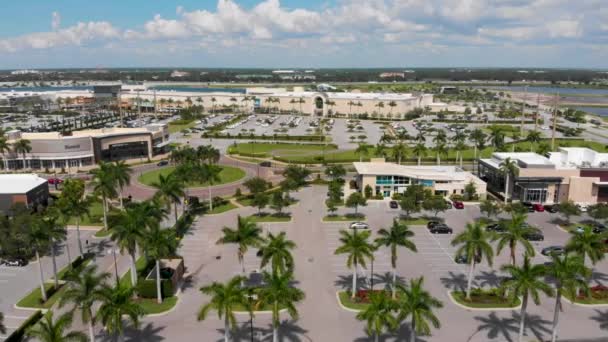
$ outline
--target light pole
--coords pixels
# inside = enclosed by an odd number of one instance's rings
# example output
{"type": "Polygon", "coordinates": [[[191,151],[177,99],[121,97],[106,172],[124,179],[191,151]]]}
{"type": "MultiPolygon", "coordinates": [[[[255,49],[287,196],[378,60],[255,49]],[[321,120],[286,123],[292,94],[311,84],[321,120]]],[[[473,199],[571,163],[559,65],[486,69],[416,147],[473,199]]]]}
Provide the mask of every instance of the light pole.
{"type": "Polygon", "coordinates": [[[117,288],[119,284],[119,279],[117,265],[117,259],[116,254],[117,250],[116,248],[112,248],[110,252],[109,250],[107,254],[112,253],[114,262],[115,277],[116,283],[117,288]]]}

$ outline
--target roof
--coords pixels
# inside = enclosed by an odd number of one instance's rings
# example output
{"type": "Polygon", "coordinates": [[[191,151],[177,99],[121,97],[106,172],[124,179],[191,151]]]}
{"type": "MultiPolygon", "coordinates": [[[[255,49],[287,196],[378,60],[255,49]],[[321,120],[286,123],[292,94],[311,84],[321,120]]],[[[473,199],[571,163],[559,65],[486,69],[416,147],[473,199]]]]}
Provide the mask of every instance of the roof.
{"type": "Polygon", "coordinates": [[[353,162],[354,166],[358,174],[369,175],[392,175],[408,177],[418,179],[442,181],[464,181],[468,179],[470,174],[455,166],[408,166],[391,163],[381,162],[353,162]]]}
{"type": "MultiPolygon", "coordinates": [[[[508,158],[512,160],[516,161],[519,167],[528,167],[532,166],[541,167],[555,167],[555,164],[545,157],[539,154],[531,152],[497,152],[492,154],[492,161],[488,163],[493,164],[500,165],[501,162],[508,158]]],[[[489,162],[485,158],[484,161],[489,162]]]]}
{"type": "Polygon", "coordinates": [[[3,175],[0,175],[0,194],[23,194],[37,187],[42,184],[46,184],[47,180],[38,176],[37,174],[7,174],[3,175]]]}

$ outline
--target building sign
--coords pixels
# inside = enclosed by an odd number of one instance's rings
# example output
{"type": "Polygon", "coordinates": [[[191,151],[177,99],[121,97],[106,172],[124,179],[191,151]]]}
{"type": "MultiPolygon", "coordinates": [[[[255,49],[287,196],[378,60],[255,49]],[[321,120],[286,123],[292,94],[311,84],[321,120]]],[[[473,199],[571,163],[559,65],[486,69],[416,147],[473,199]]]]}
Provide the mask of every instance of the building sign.
{"type": "Polygon", "coordinates": [[[67,150],[76,149],[80,149],[80,145],[64,145],[64,148],[67,150]]]}

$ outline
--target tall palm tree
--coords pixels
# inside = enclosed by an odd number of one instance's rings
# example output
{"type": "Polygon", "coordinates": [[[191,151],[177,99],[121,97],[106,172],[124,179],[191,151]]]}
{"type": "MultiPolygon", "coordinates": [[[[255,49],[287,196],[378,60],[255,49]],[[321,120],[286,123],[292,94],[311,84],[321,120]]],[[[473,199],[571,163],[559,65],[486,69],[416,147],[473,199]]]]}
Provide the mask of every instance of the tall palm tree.
{"type": "Polygon", "coordinates": [[[562,256],[551,254],[552,262],[547,265],[547,275],[555,281],[555,287],[556,297],[554,311],[554,317],[552,327],[552,342],[556,342],[559,313],[562,309],[561,298],[564,293],[573,299],[577,296],[579,289],[583,289],[584,293],[588,291],[588,286],[586,280],[591,274],[591,270],[584,265],[584,260],[581,256],[568,254],[562,256]]]}
{"type": "Polygon", "coordinates": [[[353,276],[352,283],[351,298],[355,297],[357,290],[357,268],[359,264],[366,269],[366,260],[373,260],[373,252],[375,248],[369,241],[370,235],[371,235],[370,231],[366,231],[358,232],[355,230],[351,233],[342,229],[340,232],[340,241],[342,245],[335,250],[334,254],[347,254],[347,259],[346,263],[347,267],[353,269],[353,276]]]}
{"type": "Polygon", "coordinates": [[[447,155],[448,151],[445,143],[440,143],[435,146],[436,157],[437,161],[437,165],[440,165],[441,160],[440,157],[442,155],[447,155]]]}
{"type": "Polygon", "coordinates": [[[77,331],[65,332],[71,327],[73,318],[71,313],[67,313],[60,316],[58,319],[54,320],[54,315],[53,311],[50,311],[45,314],[39,322],[26,331],[27,336],[42,342],[76,342],[78,341],[87,342],[88,338],[84,333],[77,331]]]}
{"type": "Polygon", "coordinates": [[[396,302],[390,299],[382,293],[376,293],[374,292],[370,294],[369,303],[365,308],[365,309],[359,312],[356,317],[359,320],[364,320],[367,322],[366,329],[369,335],[374,335],[374,342],[378,342],[380,336],[385,329],[391,331],[395,330],[399,324],[393,313],[397,308],[396,302]]]}
{"type": "Polygon", "coordinates": [[[234,244],[238,246],[238,250],[237,254],[239,262],[241,265],[243,278],[245,274],[244,256],[250,247],[259,248],[264,243],[264,239],[260,235],[262,231],[256,223],[239,215],[237,218],[237,228],[233,229],[226,227],[222,228],[223,236],[215,244],[234,244]]]}
{"type": "Polygon", "coordinates": [[[427,149],[424,143],[425,142],[419,142],[414,146],[412,151],[417,158],[418,162],[418,166],[422,165],[421,164],[421,158],[427,155],[427,149]]]}
{"type": "Polygon", "coordinates": [[[170,174],[166,176],[159,174],[158,182],[151,183],[155,187],[159,190],[155,194],[156,197],[161,200],[166,204],[167,208],[169,208],[171,203],[173,203],[174,207],[175,223],[178,219],[177,205],[181,203],[181,199],[186,195],[184,190],[185,186],[183,182],[176,176],[174,174],[170,174]]]}
{"type": "Polygon", "coordinates": [[[384,102],[381,101],[374,105],[374,106],[378,108],[378,114],[382,115],[382,109],[385,107],[384,102]]]}
{"type": "Polygon", "coordinates": [[[202,177],[207,184],[208,198],[210,210],[213,210],[213,203],[211,193],[211,187],[215,184],[221,181],[220,174],[222,170],[220,166],[209,164],[204,164],[202,170],[202,177]]]}
{"type": "Polygon", "coordinates": [[[401,142],[400,142],[395,145],[394,145],[392,150],[393,154],[393,157],[397,160],[398,164],[401,164],[402,159],[406,157],[407,153],[407,147],[401,142]]]}
{"type": "Polygon", "coordinates": [[[230,329],[236,327],[236,319],[234,313],[234,308],[240,305],[246,307],[249,305],[245,290],[239,285],[245,280],[241,277],[237,276],[231,279],[225,284],[214,282],[210,285],[199,288],[202,293],[211,297],[210,301],[201,308],[198,315],[198,320],[205,320],[211,310],[216,310],[220,319],[224,318],[224,341],[228,342],[230,337],[230,329]]]}
{"type": "Polygon", "coordinates": [[[39,285],[40,287],[42,300],[46,302],[47,298],[46,290],[44,282],[44,275],[40,258],[40,253],[42,253],[48,249],[50,241],[50,236],[49,232],[43,224],[41,224],[42,218],[36,217],[33,224],[29,225],[29,228],[26,232],[28,242],[34,249],[39,270],[39,285]]]}
{"type": "Polygon", "coordinates": [[[93,308],[98,301],[101,300],[103,287],[106,280],[110,275],[106,272],[98,274],[97,269],[97,265],[92,264],[80,272],[75,272],[69,275],[67,289],[63,294],[59,302],[59,306],[62,307],[68,304],[73,304],[72,312],[77,310],[80,311],[82,322],[88,325],[89,335],[90,342],[95,342],[95,336],[94,327],[96,318],[93,312],[93,308]]]}
{"type": "Polygon", "coordinates": [[[533,265],[530,260],[530,257],[526,254],[524,258],[523,266],[519,267],[514,265],[504,265],[500,268],[503,272],[507,273],[511,276],[501,284],[501,289],[507,292],[510,299],[514,301],[518,297],[523,297],[520,313],[519,341],[522,342],[525,327],[526,313],[529,297],[531,296],[533,301],[536,305],[540,305],[540,292],[544,293],[549,296],[552,296],[553,292],[552,288],[543,279],[546,273],[546,267],[542,264],[533,265]]]}
{"type": "Polygon", "coordinates": [[[32,149],[30,140],[26,139],[20,139],[13,143],[12,147],[15,154],[21,154],[23,159],[23,168],[26,169],[27,167],[26,158],[26,154],[31,152],[32,149]]]}
{"type": "Polygon", "coordinates": [[[490,131],[489,139],[492,146],[493,147],[497,150],[499,150],[503,149],[504,145],[504,140],[505,136],[503,130],[499,127],[493,126],[489,127],[490,131]]]}
{"type": "Polygon", "coordinates": [[[510,176],[512,175],[516,176],[518,170],[516,161],[512,160],[509,156],[501,162],[499,166],[500,172],[504,175],[505,179],[505,184],[504,203],[507,203],[509,197],[508,192],[508,188],[510,180],[510,176]]]}
{"type": "Polygon", "coordinates": [[[124,187],[130,184],[132,168],[123,161],[116,161],[113,165],[113,169],[115,180],[115,184],[118,188],[120,207],[123,208],[123,195],[122,195],[124,187]]]}
{"type": "Polygon", "coordinates": [[[100,162],[97,169],[93,170],[93,178],[92,182],[94,193],[101,198],[103,210],[103,217],[104,229],[107,230],[108,228],[107,216],[109,209],[108,204],[108,200],[117,196],[116,187],[116,180],[114,176],[113,168],[110,163],[100,162]]]}
{"type": "Polygon", "coordinates": [[[135,288],[120,285],[114,288],[105,286],[102,290],[101,295],[101,305],[99,308],[98,314],[103,325],[110,334],[117,336],[119,341],[124,341],[124,330],[123,319],[125,318],[136,327],[139,325],[139,319],[143,316],[144,312],[143,308],[132,299],[135,293],[135,288]]]}
{"type": "Polygon", "coordinates": [[[424,289],[424,277],[410,280],[409,286],[398,284],[398,299],[399,321],[411,316],[411,326],[410,330],[411,336],[410,341],[416,341],[417,334],[426,335],[430,334],[430,329],[429,322],[434,328],[438,329],[441,325],[439,320],[434,314],[433,309],[439,308],[443,308],[443,303],[436,298],[432,296],[429,292],[424,289]]]}
{"type": "Polygon", "coordinates": [[[0,154],[2,157],[2,168],[6,170],[8,170],[8,161],[5,157],[5,153],[10,152],[11,148],[10,144],[9,144],[7,139],[4,135],[4,133],[0,131],[0,154]]]}
{"type": "Polygon", "coordinates": [[[539,143],[542,139],[541,138],[541,133],[538,131],[534,130],[529,132],[526,137],[526,141],[530,142],[530,150],[531,152],[534,150],[534,146],[539,143]]]}
{"type": "Polygon", "coordinates": [[[469,141],[473,142],[474,150],[474,160],[478,159],[477,158],[477,153],[479,149],[483,149],[485,144],[486,138],[486,134],[481,129],[477,128],[473,130],[472,130],[469,136],[469,141]]]}
{"type": "Polygon", "coordinates": [[[284,307],[292,319],[298,320],[298,312],[294,305],[303,300],[305,296],[303,291],[293,286],[293,275],[290,271],[282,274],[264,272],[263,277],[266,286],[260,288],[258,293],[259,297],[259,301],[256,305],[270,305],[272,313],[273,337],[273,342],[278,342],[278,331],[280,323],[280,310],[284,307]]]}
{"type": "Polygon", "coordinates": [[[535,253],[532,245],[526,238],[526,234],[530,233],[533,229],[526,225],[526,215],[519,213],[512,213],[512,218],[506,225],[505,231],[495,236],[493,240],[498,241],[496,249],[496,255],[500,254],[503,248],[508,245],[510,250],[510,257],[513,267],[516,263],[516,248],[518,244],[523,246],[527,255],[534,256],[535,253]]]}
{"type": "MultiPolygon", "coordinates": [[[[586,264],[587,257],[591,262],[594,265],[605,258],[605,250],[606,246],[604,242],[607,237],[603,234],[595,234],[591,226],[584,227],[582,232],[578,232],[575,230],[570,231],[571,236],[565,247],[567,251],[574,252],[580,255],[583,259],[583,263],[586,264]]],[[[593,273],[593,267],[591,269],[593,273]]]]}
{"type": "Polygon", "coordinates": [[[110,236],[111,240],[116,242],[122,252],[126,251],[130,257],[130,274],[132,286],[137,286],[136,252],[138,242],[142,241],[146,233],[146,227],[145,223],[148,218],[146,217],[142,217],[142,209],[136,205],[128,207],[116,217],[112,227],[110,236]]]}
{"type": "Polygon", "coordinates": [[[295,242],[286,238],[286,233],[283,231],[276,235],[269,232],[266,241],[260,249],[261,255],[261,267],[264,268],[269,262],[272,266],[272,272],[282,274],[288,272],[293,272],[294,264],[294,260],[291,251],[296,248],[295,242]]]}
{"type": "Polygon", "coordinates": [[[378,232],[379,237],[375,239],[375,243],[378,247],[382,246],[390,248],[391,255],[392,277],[392,282],[391,286],[392,294],[392,298],[395,299],[396,289],[396,268],[398,247],[404,247],[414,252],[418,252],[415,243],[410,239],[416,234],[406,225],[401,223],[395,218],[392,225],[389,229],[381,228],[378,232]]]}
{"type": "Polygon", "coordinates": [[[360,143],[355,151],[356,154],[359,155],[360,162],[362,162],[363,156],[367,156],[369,153],[369,146],[363,143],[360,143]]]}
{"type": "Polygon", "coordinates": [[[456,256],[465,256],[469,264],[469,270],[466,294],[466,299],[471,300],[470,296],[474,270],[478,257],[485,258],[485,259],[490,267],[492,266],[494,253],[490,241],[492,237],[491,233],[485,230],[479,222],[468,223],[464,231],[458,234],[451,242],[452,246],[461,245],[456,252],[456,256]]]}
{"type": "Polygon", "coordinates": [[[36,224],[40,226],[40,230],[41,229],[45,231],[49,241],[50,245],[53,268],[54,281],[54,285],[55,289],[59,289],[59,280],[57,275],[56,248],[56,244],[57,242],[65,240],[67,236],[67,231],[64,225],[62,225],[55,214],[50,214],[46,216],[39,219],[36,224]]]}
{"type": "Polygon", "coordinates": [[[175,234],[175,230],[171,229],[161,229],[159,225],[157,224],[151,227],[145,234],[142,245],[145,250],[148,257],[155,260],[156,277],[157,301],[161,305],[163,298],[161,288],[161,277],[160,272],[161,266],[160,259],[168,257],[172,254],[174,254],[177,247],[177,240],[175,234]]]}

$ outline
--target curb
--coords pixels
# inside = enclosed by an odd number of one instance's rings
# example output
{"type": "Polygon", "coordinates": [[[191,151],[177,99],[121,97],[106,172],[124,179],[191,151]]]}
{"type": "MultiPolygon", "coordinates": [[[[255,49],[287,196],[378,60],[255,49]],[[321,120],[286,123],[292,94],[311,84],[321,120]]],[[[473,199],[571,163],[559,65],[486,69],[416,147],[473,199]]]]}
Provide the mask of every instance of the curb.
{"type": "Polygon", "coordinates": [[[336,298],[339,305],[343,310],[355,313],[357,313],[361,312],[361,310],[351,309],[346,307],[342,304],[339,296],[340,292],[345,292],[343,291],[337,291],[336,294],[336,298]]]}
{"type": "Polygon", "coordinates": [[[176,294],[177,300],[174,306],[170,309],[166,311],[158,313],[152,314],[147,314],[143,316],[145,317],[158,317],[167,315],[172,312],[176,310],[181,300],[180,296],[176,294]]]}
{"type": "Polygon", "coordinates": [[[50,309],[39,308],[23,307],[19,306],[16,304],[14,304],[13,307],[18,310],[31,311],[41,311],[43,314],[49,311],[50,309]]]}
{"type": "Polygon", "coordinates": [[[608,307],[608,303],[604,304],[586,304],[574,302],[562,295],[561,299],[573,305],[590,308],[603,308],[608,307]]]}
{"type": "MultiPolygon", "coordinates": [[[[103,229],[103,225],[99,225],[101,226],[81,226],[78,228],[82,231],[98,231],[102,229],[103,229]]],[[[68,230],[77,230],[76,226],[74,225],[70,225],[66,226],[68,230]]]]}
{"type": "Polygon", "coordinates": [[[452,303],[461,308],[466,310],[473,311],[507,311],[516,310],[521,308],[521,298],[520,300],[520,304],[517,306],[512,307],[508,308],[475,308],[467,306],[464,305],[459,303],[453,298],[452,293],[453,291],[448,290],[447,293],[448,297],[452,303]]]}

